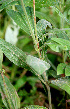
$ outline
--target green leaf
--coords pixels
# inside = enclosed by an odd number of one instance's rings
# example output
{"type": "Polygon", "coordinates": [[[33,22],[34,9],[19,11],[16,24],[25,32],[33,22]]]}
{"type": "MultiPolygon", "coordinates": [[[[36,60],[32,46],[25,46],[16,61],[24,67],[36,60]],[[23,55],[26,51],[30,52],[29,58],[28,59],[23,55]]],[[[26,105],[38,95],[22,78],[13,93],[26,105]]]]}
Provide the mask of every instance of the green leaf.
{"type": "Polygon", "coordinates": [[[59,11],[61,10],[58,10],[55,6],[51,6],[54,10],[55,11],[57,12],[59,16],[65,20],[66,22],[70,23],[68,19],[59,11]]]}
{"type": "Polygon", "coordinates": [[[52,27],[50,23],[50,22],[47,21],[43,19],[42,19],[38,21],[37,24],[37,34],[40,41],[45,39],[44,38],[44,36],[42,40],[42,36],[46,33],[46,29],[48,25],[52,30],[52,27]]]}
{"type": "Polygon", "coordinates": [[[26,14],[25,14],[21,5],[16,5],[17,11],[11,10],[7,10],[7,14],[15,21],[18,26],[20,26],[20,28],[24,30],[27,34],[31,35],[33,33],[34,35],[34,22],[33,9],[29,7],[27,7],[25,8],[26,12],[26,14]],[[27,18],[26,16],[27,13],[27,18]],[[27,19],[28,16],[28,21],[27,19]]]}
{"type": "Polygon", "coordinates": [[[29,70],[38,75],[40,75],[46,71],[44,70],[48,70],[50,67],[49,63],[45,62],[46,61],[41,60],[38,58],[28,55],[28,56],[21,50],[15,46],[7,42],[2,39],[0,39],[0,47],[1,49],[8,59],[16,65],[20,66],[21,67],[29,69],[29,70]]]}
{"type": "Polygon", "coordinates": [[[14,1],[12,0],[1,0],[0,2],[1,6],[0,7],[0,11],[1,11],[5,8],[7,8],[10,4],[10,6],[14,4],[15,4],[19,3],[15,0],[14,1]]]}
{"type": "Polygon", "coordinates": [[[36,16],[40,19],[45,19],[46,21],[46,17],[48,17],[45,13],[38,11],[34,11],[36,12],[36,16]]]}
{"type": "Polygon", "coordinates": [[[30,35],[30,33],[28,27],[25,22],[25,21],[19,12],[18,12],[10,9],[6,11],[9,16],[13,19],[16,24],[28,34],[30,35]]]}
{"type": "Polygon", "coordinates": [[[70,10],[69,8],[68,15],[70,15],[70,10]]]}
{"type": "Polygon", "coordinates": [[[52,80],[51,83],[53,84],[64,90],[69,94],[70,94],[70,79],[62,78],[58,78],[60,79],[52,80]]]}
{"type": "Polygon", "coordinates": [[[0,50],[0,72],[2,69],[2,65],[3,57],[3,53],[1,49],[0,50]]]}
{"type": "Polygon", "coordinates": [[[52,38],[50,39],[56,42],[61,45],[63,50],[70,50],[70,41],[60,38],[52,38]]]}
{"type": "MultiPolygon", "coordinates": [[[[48,1],[44,0],[35,0],[35,3],[36,9],[43,7],[56,5],[59,3],[55,0],[46,0],[48,1]]],[[[0,6],[0,10],[2,10],[8,6],[10,5],[10,3],[14,2],[20,4],[22,2],[19,0],[13,0],[15,1],[11,0],[1,0],[0,3],[1,4],[3,5],[0,6]]],[[[31,0],[27,1],[29,0],[23,0],[24,3],[26,7],[29,6],[29,7],[33,7],[33,1],[31,0]]]]}
{"type": "Polygon", "coordinates": [[[8,59],[16,65],[20,66],[21,67],[25,67],[26,66],[26,62],[24,61],[26,61],[26,57],[27,57],[25,53],[21,50],[15,46],[7,42],[2,39],[0,39],[0,47],[1,49],[8,59]]]}
{"type": "Polygon", "coordinates": [[[66,76],[70,76],[70,65],[67,65],[65,69],[65,74],[66,76]]]}
{"type": "MultiPolygon", "coordinates": [[[[69,36],[65,33],[66,32],[59,29],[54,29],[49,32],[53,34],[52,35],[53,39],[55,37],[58,38],[56,37],[61,38],[68,40],[69,40],[69,36]]],[[[66,29],[67,29],[67,28],[66,27],[66,29]]]]}
{"type": "MultiPolygon", "coordinates": [[[[68,40],[69,40],[69,38],[67,34],[63,31],[59,30],[58,31],[57,29],[56,34],[58,37],[58,38],[62,38],[68,40]]],[[[53,30],[53,32],[54,32],[54,31],[53,30]]]]}
{"type": "Polygon", "coordinates": [[[4,104],[7,108],[8,109],[11,107],[12,109],[16,109],[15,108],[17,109],[20,108],[20,100],[14,87],[10,82],[8,78],[2,74],[0,74],[0,91],[2,98],[4,104]],[[10,105],[9,106],[9,104],[10,104],[10,105]]]}
{"type": "Polygon", "coordinates": [[[59,75],[65,73],[65,69],[66,65],[65,63],[60,63],[57,67],[57,75],[59,75]]]}
{"type": "Polygon", "coordinates": [[[34,105],[29,105],[31,106],[27,106],[22,109],[49,109],[47,108],[42,106],[34,105]]]}
{"type": "Polygon", "coordinates": [[[19,78],[16,82],[15,86],[16,90],[17,90],[23,86],[26,82],[26,76],[23,76],[23,78],[19,78]]]}
{"type": "MultiPolygon", "coordinates": [[[[24,8],[26,9],[27,17],[28,15],[29,22],[31,26],[32,31],[34,32],[34,21],[33,8],[29,7],[24,8]]],[[[16,7],[21,16],[22,16],[25,23],[26,27],[30,29],[29,26],[28,21],[27,23],[27,19],[25,15],[25,14],[21,5],[16,5],[16,7]]]]}
{"type": "MultiPolygon", "coordinates": [[[[57,4],[57,1],[55,0],[46,0],[48,1],[44,0],[35,0],[35,3],[36,9],[43,7],[44,7],[57,4]]],[[[33,7],[33,1],[31,0],[27,1],[29,0],[23,0],[26,7],[27,6],[33,7]]]]}
{"type": "Polygon", "coordinates": [[[51,40],[50,40],[45,43],[45,44],[50,47],[53,51],[58,52],[60,52],[61,45],[60,45],[57,43],[51,40]]]}
{"type": "Polygon", "coordinates": [[[45,19],[46,20],[47,18],[47,22],[48,21],[54,26],[52,27],[56,27],[56,24],[54,20],[53,22],[53,18],[50,17],[52,16],[50,16],[45,13],[41,12],[37,10],[36,13],[36,17],[38,17],[40,19],[45,19]]]}
{"type": "Polygon", "coordinates": [[[50,68],[50,64],[42,60],[41,60],[38,58],[28,55],[26,60],[27,64],[31,67],[37,72],[41,75],[42,74],[47,70],[50,68]]]}
{"type": "MultiPolygon", "coordinates": [[[[33,8],[29,7],[27,7],[25,8],[28,16],[29,21],[31,25],[31,27],[34,27],[34,17],[33,12],[33,8]]],[[[23,19],[27,25],[28,26],[25,14],[21,5],[16,5],[16,7],[18,11],[23,18],[23,19]]]]}
{"type": "Polygon", "coordinates": [[[50,75],[55,78],[56,78],[56,79],[60,77],[60,75],[57,75],[56,71],[52,70],[49,70],[49,75],[50,75]]]}

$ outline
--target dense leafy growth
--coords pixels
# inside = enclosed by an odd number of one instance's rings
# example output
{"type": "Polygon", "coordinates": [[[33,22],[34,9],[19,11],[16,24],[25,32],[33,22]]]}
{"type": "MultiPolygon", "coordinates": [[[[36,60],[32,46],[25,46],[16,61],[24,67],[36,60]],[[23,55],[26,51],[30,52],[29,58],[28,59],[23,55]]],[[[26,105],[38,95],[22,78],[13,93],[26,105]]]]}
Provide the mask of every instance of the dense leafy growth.
{"type": "MultiPolygon", "coordinates": [[[[70,14],[70,0],[21,0],[0,0],[0,12],[5,9],[7,14],[9,17],[5,19],[5,29],[1,28],[0,47],[0,91],[2,98],[2,100],[4,104],[7,109],[18,109],[22,107],[22,108],[27,109],[52,109],[51,100],[50,86],[51,86],[56,89],[61,89],[65,91],[70,95],[70,63],[70,14]],[[48,100],[49,104],[46,104],[46,107],[43,107],[36,105],[27,106],[26,104],[31,104],[30,97],[28,99],[28,94],[25,89],[23,94],[23,89],[19,90],[27,81],[31,85],[32,89],[31,91],[28,90],[31,95],[32,93],[32,97],[36,92],[35,83],[37,82],[37,78],[35,77],[30,77],[24,76],[28,69],[28,71],[30,71],[39,78],[44,87],[45,93],[47,87],[48,95],[48,100]],[[5,77],[4,74],[6,72],[4,72],[2,64],[3,58],[3,53],[9,60],[15,64],[14,69],[11,71],[15,73],[9,74],[11,75],[10,77],[7,73],[5,77]],[[4,41],[4,36],[6,31],[7,23],[10,28],[10,29],[18,41],[17,45],[10,44],[6,37],[4,41]],[[24,68],[24,70],[22,74],[20,72],[20,77],[15,79],[15,77],[17,73],[14,72],[19,72],[17,66],[24,68]],[[20,104],[20,101],[23,101],[23,96],[27,95],[27,100],[26,100],[20,104]],[[17,33],[18,37],[16,36],[14,31],[15,29],[18,31],[17,27],[18,28],[20,28],[18,33],[17,33]],[[11,76],[11,81],[15,83],[14,87],[10,82],[8,78],[10,78],[11,76]],[[18,93],[21,99],[20,100],[18,96],[16,90],[18,90],[18,93]],[[10,22],[10,17],[12,19],[10,22]],[[24,33],[24,37],[22,36],[24,33]],[[31,55],[35,54],[34,55],[34,56],[31,55]],[[26,102],[29,101],[29,103],[26,102]],[[17,81],[16,83],[14,82],[17,81]]],[[[1,25],[4,25],[1,21],[0,20],[1,25]]],[[[15,40],[15,37],[11,39],[15,40]]],[[[9,39],[11,36],[10,34],[9,39]]],[[[56,105],[59,106],[60,104],[56,105]]],[[[52,107],[55,109],[54,106],[52,107]]],[[[1,19],[2,15],[0,18],[1,19]]]]}

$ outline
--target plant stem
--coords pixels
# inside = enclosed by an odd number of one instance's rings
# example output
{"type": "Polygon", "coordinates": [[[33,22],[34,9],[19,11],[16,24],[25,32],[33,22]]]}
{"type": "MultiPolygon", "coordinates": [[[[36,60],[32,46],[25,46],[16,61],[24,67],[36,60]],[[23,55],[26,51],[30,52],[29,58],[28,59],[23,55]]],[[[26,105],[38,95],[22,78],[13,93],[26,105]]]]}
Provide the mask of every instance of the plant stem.
{"type": "Polygon", "coordinates": [[[39,53],[39,57],[41,60],[41,56],[39,48],[39,43],[38,39],[37,34],[36,22],[35,9],[35,0],[33,0],[33,4],[34,16],[34,21],[35,33],[37,45],[39,53]]]}
{"type": "MultiPolygon", "coordinates": [[[[48,93],[48,99],[49,105],[49,109],[52,109],[51,98],[51,96],[50,87],[48,83],[42,79],[40,75],[37,77],[42,81],[40,82],[44,83],[47,89],[48,93]]],[[[45,75],[44,74],[44,76],[45,76],[45,75]]]]}
{"type": "MultiPolygon", "coordinates": [[[[41,56],[39,48],[39,44],[37,34],[36,22],[35,11],[35,0],[33,0],[33,4],[34,12],[34,20],[35,32],[35,36],[34,33],[32,30],[28,17],[26,10],[24,5],[23,0],[21,0],[21,4],[23,8],[25,14],[29,27],[31,33],[35,46],[35,48],[38,54],[40,59],[41,59],[41,56]],[[35,37],[36,35],[36,39],[35,37]]],[[[52,109],[51,101],[51,97],[50,88],[48,84],[49,83],[45,83],[47,82],[43,80],[40,76],[39,74],[38,78],[46,85],[48,91],[48,95],[49,105],[49,109],[52,109]]]]}
{"type": "Polygon", "coordinates": [[[34,20],[35,32],[37,42],[38,42],[37,31],[36,25],[36,21],[35,10],[35,0],[33,0],[33,4],[34,14],[34,20]]]}
{"type": "MultiPolygon", "coordinates": [[[[37,52],[40,58],[41,58],[41,57],[37,44],[38,44],[36,39],[35,38],[34,31],[33,31],[30,23],[28,17],[24,4],[23,0],[21,0],[21,4],[23,8],[23,10],[25,14],[27,22],[28,23],[30,32],[33,39],[33,41],[35,45],[35,49],[37,52]]],[[[35,31],[36,31],[36,30],[35,29],[35,31]]],[[[36,34],[36,36],[37,36],[37,35],[36,34]]]]}
{"type": "Polygon", "coordinates": [[[53,69],[57,72],[57,69],[51,61],[47,58],[47,62],[51,65],[53,69]]]}
{"type": "Polygon", "coordinates": [[[63,50],[63,63],[65,63],[67,58],[67,52],[63,50]]]}
{"type": "Polygon", "coordinates": [[[21,4],[26,17],[27,22],[29,26],[30,32],[33,39],[34,42],[35,40],[34,34],[31,27],[28,17],[24,4],[23,0],[21,0],[21,4]]]}
{"type": "MultiPolygon", "coordinates": [[[[43,80],[40,78],[41,81],[45,84],[48,91],[48,97],[49,105],[49,109],[52,109],[51,100],[51,98],[50,87],[47,82],[46,72],[42,73],[44,74],[44,76],[45,82],[44,81],[44,80],[43,80]],[[46,85],[45,83],[46,82],[46,85]]],[[[40,43],[38,41],[37,32],[36,23],[35,10],[35,0],[33,0],[34,13],[34,20],[35,32],[37,44],[38,44],[40,43]]],[[[39,45],[38,46],[38,50],[39,49],[39,45]]],[[[39,57],[41,58],[41,54],[39,57]]],[[[39,51],[40,53],[40,50],[39,51]]]]}
{"type": "Polygon", "coordinates": [[[46,72],[43,73],[46,84],[45,85],[47,89],[48,93],[48,97],[49,105],[49,109],[52,109],[51,96],[50,87],[47,81],[46,72]]]}
{"type": "Polygon", "coordinates": [[[49,105],[49,109],[52,109],[51,98],[50,87],[47,83],[46,86],[46,87],[48,91],[48,97],[49,105]]]}
{"type": "MultiPolygon", "coordinates": [[[[63,63],[65,63],[66,59],[66,51],[63,50],[62,52],[63,56],[63,63]]],[[[60,21],[61,27],[62,30],[64,27],[64,20],[61,16],[61,23],[60,21]]],[[[61,5],[60,3],[61,8],[60,6],[60,10],[63,14],[64,9],[65,8],[61,6],[61,5]]],[[[61,3],[64,4],[64,0],[61,0],[61,3]]]]}

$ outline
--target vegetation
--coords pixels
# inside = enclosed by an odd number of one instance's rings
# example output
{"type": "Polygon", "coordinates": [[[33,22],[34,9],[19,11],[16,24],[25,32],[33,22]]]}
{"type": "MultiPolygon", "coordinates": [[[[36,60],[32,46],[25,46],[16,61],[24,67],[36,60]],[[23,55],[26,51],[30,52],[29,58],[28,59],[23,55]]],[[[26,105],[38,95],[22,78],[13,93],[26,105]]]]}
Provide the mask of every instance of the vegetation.
{"type": "Polygon", "coordinates": [[[49,109],[56,109],[63,108],[67,109],[70,95],[70,63],[70,51],[69,53],[70,47],[70,0],[1,0],[0,3],[0,55],[0,91],[2,99],[2,101],[0,98],[0,108],[7,109],[49,109]],[[39,98],[40,93],[42,97],[39,98]],[[39,103],[37,105],[37,101],[38,99],[39,103]],[[66,103],[65,105],[65,101],[66,99],[66,103]],[[40,91],[38,89],[39,87],[40,91]]]}

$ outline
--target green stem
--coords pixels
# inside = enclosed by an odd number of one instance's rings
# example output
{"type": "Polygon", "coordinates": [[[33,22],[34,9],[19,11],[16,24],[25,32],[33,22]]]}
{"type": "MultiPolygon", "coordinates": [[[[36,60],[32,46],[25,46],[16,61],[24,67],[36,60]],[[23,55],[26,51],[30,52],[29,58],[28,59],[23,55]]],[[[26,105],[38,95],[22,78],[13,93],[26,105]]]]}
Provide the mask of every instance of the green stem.
{"type": "MultiPolygon", "coordinates": [[[[21,4],[23,8],[26,18],[26,19],[28,23],[30,32],[33,39],[33,41],[35,45],[35,49],[37,52],[40,58],[41,58],[39,50],[37,44],[37,40],[35,38],[34,31],[33,31],[30,23],[28,17],[24,4],[23,0],[21,0],[21,4]]],[[[35,31],[36,31],[36,30],[35,29],[35,31]]]]}
{"type": "Polygon", "coordinates": [[[32,37],[34,42],[35,42],[35,39],[34,34],[31,27],[28,17],[24,4],[23,0],[21,0],[21,4],[23,8],[24,14],[25,12],[26,19],[28,23],[31,34],[32,37]]]}
{"type": "MultiPolygon", "coordinates": [[[[61,1],[60,6],[60,10],[63,14],[64,8],[65,7],[61,6],[62,5],[64,5],[64,0],[61,0],[61,1]],[[63,4],[61,4],[61,3],[62,3],[63,4]]],[[[63,49],[62,54],[63,52],[63,63],[65,63],[66,59],[66,53],[63,49]]],[[[64,20],[61,16],[61,23],[60,21],[61,27],[59,28],[63,29],[64,27],[64,20]]]]}
{"type": "Polygon", "coordinates": [[[46,84],[45,85],[47,89],[48,93],[48,97],[49,105],[49,109],[52,109],[51,96],[50,87],[47,81],[46,72],[43,73],[46,84]]]}
{"type": "Polygon", "coordinates": [[[50,87],[47,83],[46,85],[48,92],[48,97],[49,105],[49,109],[52,109],[51,98],[50,87]]]}
{"type": "Polygon", "coordinates": [[[67,52],[63,50],[63,63],[65,63],[67,58],[67,52]]]}
{"type": "MultiPolygon", "coordinates": [[[[50,88],[48,84],[48,83],[44,83],[46,82],[47,82],[47,81],[46,72],[43,73],[44,76],[45,82],[44,81],[43,79],[41,79],[40,75],[39,78],[45,85],[48,91],[48,97],[49,105],[49,109],[52,109],[51,101],[51,97],[50,88]]],[[[35,32],[37,44],[38,42],[39,44],[37,34],[36,23],[35,10],[35,0],[33,0],[34,13],[34,20],[35,32]]],[[[41,57],[40,56],[40,58],[41,58],[41,57]]]]}
{"type": "Polygon", "coordinates": [[[35,30],[35,34],[37,42],[38,42],[37,31],[36,25],[36,21],[35,10],[35,0],[33,0],[33,4],[34,14],[34,22],[35,30]]]}
{"type": "MultiPolygon", "coordinates": [[[[23,8],[25,14],[29,27],[31,33],[35,46],[35,48],[39,56],[39,58],[41,58],[40,51],[37,44],[39,44],[37,34],[36,23],[35,10],[35,0],[33,0],[34,14],[34,20],[35,32],[35,36],[34,34],[31,27],[28,17],[26,10],[24,5],[23,0],[21,0],[21,4],[23,8]],[[36,35],[36,40],[35,38],[36,35]]],[[[49,109],[52,109],[51,102],[51,97],[50,88],[48,84],[47,82],[46,84],[46,80],[45,82],[38,74],[38,78],[46,85],[48,91],[48,95],[49,105],[49,109]]]]}
{"type": "Polygon", "coordinates": [[[63,63],[65,63],[64,54],[64,50],[63,53],[63,63]]]}
{"type": "Polygon", "coordinates": [[[51,65],[53,69],[57,72],[57,69],[51,61],[47,58],[47,62],[51,65]]]}
{"type": "Polygon", "coordinates": [[[34,22],[35,32],[36,40],[37,44],[36,42],[37,46],[37,49],[40,60],[41,58],[39,47],[39,43],[38,39],[37,34],[36,22],[35,9],[35,0],[33,0],[33,4],[34,16],[34,22]]]}
{"type": "Polygon", "coordinates": [[[49,109],[52,109],[51,98],[50,86],[49,85],[47,81],[46,74],[46,72],[44,72],[43,75],[45,80],[43,80],[41,76],[37,74],[38,77],[40,81],[44,84],[45,84],[46,87],[48,92],[48,97],[49,105],[49,109]]]}

